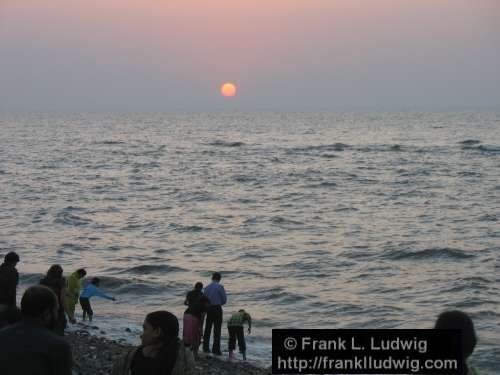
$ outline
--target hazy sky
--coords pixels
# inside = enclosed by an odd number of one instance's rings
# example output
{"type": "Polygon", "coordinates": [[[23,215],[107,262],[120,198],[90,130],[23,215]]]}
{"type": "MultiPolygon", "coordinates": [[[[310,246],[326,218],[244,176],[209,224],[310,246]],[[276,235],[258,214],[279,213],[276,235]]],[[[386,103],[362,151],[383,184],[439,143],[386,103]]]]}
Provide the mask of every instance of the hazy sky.
{"type": "Polygon", "coordinates": [[[0,111],[151,111],[232,109],[286,109],[399,108],[500,107],[500,0],[0,0],[0,111]],[[233,81],[238,87],[237,97],[224,99],[217,90],[224,81],[233,81]]]}

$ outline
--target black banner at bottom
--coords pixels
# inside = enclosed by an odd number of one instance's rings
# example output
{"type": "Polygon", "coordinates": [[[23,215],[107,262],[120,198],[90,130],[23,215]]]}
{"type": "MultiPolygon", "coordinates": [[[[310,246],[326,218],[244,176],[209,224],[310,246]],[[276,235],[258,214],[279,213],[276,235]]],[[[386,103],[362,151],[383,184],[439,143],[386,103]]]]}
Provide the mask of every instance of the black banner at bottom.
{"type": "Polygon", "coordinates": [[[462,338],[460,330],[444,330],[430,329],[424,330],[372,329],[356,330],[352,329],[322,329],[318,330],[310,329],[273,329],[272,368],[274,374],[395,374],[459,375],[462,371],[462,338]]]}

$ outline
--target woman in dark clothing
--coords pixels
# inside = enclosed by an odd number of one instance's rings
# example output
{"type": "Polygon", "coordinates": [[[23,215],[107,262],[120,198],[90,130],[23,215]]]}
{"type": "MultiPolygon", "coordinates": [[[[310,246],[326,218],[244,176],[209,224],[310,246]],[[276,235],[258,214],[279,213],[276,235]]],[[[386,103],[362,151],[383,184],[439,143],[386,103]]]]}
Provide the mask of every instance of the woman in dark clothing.
{"type": "Polygon", "coordinates": [[[56,264],[51,266],[48,271],[46,275],[39,283],[48,287],[55,293],[58,298],[59,309],[58,310],[58,318],[54,328],[54,332],[60,335],[64,335],[64,330],[67,326],[66,313],[72,323],[76,322],[73,315],[67,311],[66,294],[66,281],[63,276],[63,270],[60,265],[56,264]]]}
{"type": "Polygon", "coordinates": [[[184,304],[188,306],[184,313],[183,320],[183,340],[185,344],[191,347],[195,356],[197,354],[201,339],[201,335],[203,331],[203,323],[205,314],[210,302],[206,296],[202,293],[203,285],[201,282],[197,282],[194,287],[194,289],[187,293],[184,304]]]}
{"type": "Polygon", "coordinates": [[[114,364],[112,375],[171,375],[177,360],[179,359],[183,366],[189,362],[190,368],[194,367],[194,361],[186,359],[186,349],[178,337],[179,331],[179,324],[177,319],[172,313],[165,311],[157,311],[147,315],[143,324],[143,333],[141,336],[141,346],[131,350],[114,364]],[[182,355],[182,360],[178,357],[182,355]]]}

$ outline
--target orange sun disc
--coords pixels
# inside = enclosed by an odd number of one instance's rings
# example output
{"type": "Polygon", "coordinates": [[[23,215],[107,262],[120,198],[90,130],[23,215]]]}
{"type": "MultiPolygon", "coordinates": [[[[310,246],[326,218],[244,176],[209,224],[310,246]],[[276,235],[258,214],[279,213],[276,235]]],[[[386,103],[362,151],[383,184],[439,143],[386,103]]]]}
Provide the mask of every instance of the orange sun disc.
{"type": "Polygon", "coordinates": [[[226,97],[232,97],[236,95],[236,91],[237,89],[235,84],[231,83],[228,82],[223,84],[220,89],[221,94],[226,97]]]}

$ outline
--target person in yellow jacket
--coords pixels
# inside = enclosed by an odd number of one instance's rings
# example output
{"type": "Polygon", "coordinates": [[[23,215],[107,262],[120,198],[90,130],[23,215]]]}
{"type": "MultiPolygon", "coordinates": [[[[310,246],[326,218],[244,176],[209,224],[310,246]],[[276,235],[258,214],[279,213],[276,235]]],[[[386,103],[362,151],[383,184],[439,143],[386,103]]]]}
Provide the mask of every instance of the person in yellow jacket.
{"type": "Polygon", "coordinates": [[[81,286],[83,279],[87,274],[85,269],[81,268],[75,272],[71,274],[67,281],[67,305],[68,303],[67,309],[74,315],[75,307],[78,302],[80,293],[81,286]]]}

